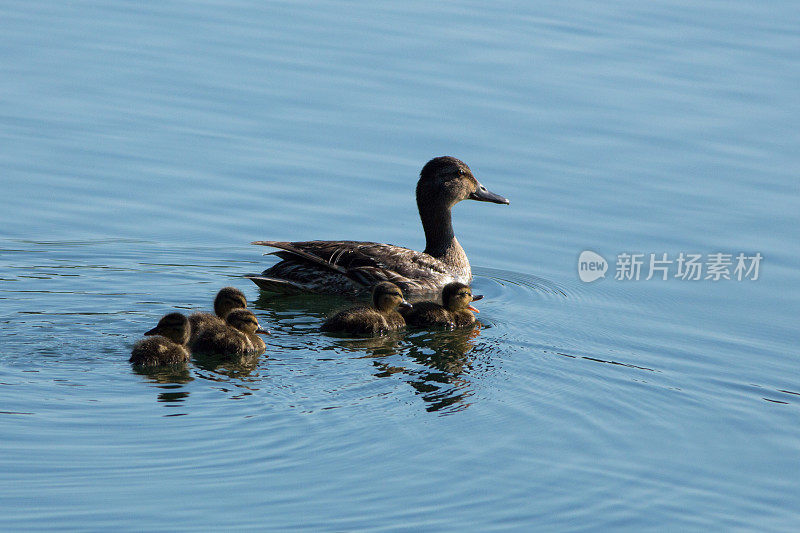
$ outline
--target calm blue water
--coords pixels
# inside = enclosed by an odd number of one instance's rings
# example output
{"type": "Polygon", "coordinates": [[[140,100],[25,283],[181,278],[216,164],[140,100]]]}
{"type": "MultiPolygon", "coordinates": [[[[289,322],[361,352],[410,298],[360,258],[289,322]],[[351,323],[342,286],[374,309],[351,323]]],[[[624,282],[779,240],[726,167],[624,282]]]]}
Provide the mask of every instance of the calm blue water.
{"type": "Polygon", "coordinates": [[[0,4],[0,521],[1,529],[141,529],[202,530],[224,527],[283,530],[796,530],[800,521],[799,240],[800,10],[794,2],[453,2],[161,2],[7,2],[0,4]],[[428,159],[445,153],[465,160],[486,187],[511,199],[510,207],[466,202],[454,209],[456,231],[474,266],[482,326],[478,332],[411,332],[389,338],[353,341],[320,335],[317,326],[341,300],[264,295],[241,276],[274,263],[248,242],[258,239],[362,239],[425,247],[412,195],[419,170],[428,159]],[[217,290],[226,284],[243,288],[260,320],[272,330],[266,354],[248,366],[196,360],[183,372],[138,374],[126,363],[132,344],[167,311],[208,309],[217,290]],[[614,280],[619,253],[763,254],[757,281],[614,280]],[[578,279],[577,258],[584,249],[598,252],[610,263],[606,278],[589,284],[578,279]]]}

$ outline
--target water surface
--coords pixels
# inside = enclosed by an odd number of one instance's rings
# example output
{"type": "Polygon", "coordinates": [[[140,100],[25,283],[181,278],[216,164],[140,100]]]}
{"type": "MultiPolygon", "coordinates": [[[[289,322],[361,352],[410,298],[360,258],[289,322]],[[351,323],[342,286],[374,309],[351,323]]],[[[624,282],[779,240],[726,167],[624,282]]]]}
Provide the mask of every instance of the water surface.
{"type": "Polygon", "coordinates": [[[0,473],[3,529],[142,529],[513,530],[797,529],[800,494],[796,482],[800,458],[798,344],[798,109],[800,16],[795,3],[703,2],[525,3],[168,2],[157,5],[9,1],[0,8],[0,294],[0,473]],[[477,331],[409,332],[378,339],[352,340],[318,333],[319,323],[343,300],[263,294],[242,276],[275,262],[249,241],[260,239],[362,239],[425,248],[412,193],[424,161],[444,153],[464,159],[486,187],[511,199],[510,207],[464,201],[454,209],[455,229],[473,264],[482,325],[477,331]],[[166,312],[208,309],[217,290],[226,284],[243,288],[260,320],[272,330],[264,356],[232,365],[202,358],[180,371],[136,372],[126,363],[132,344],[166,312]],[[762,253],[759,280],[616,281],[613,274],[618,253],[762,253]],[[577,257],[583,249],[598,252],[611,263],[606,279],[584,284],[577,277],[577,257]]]}

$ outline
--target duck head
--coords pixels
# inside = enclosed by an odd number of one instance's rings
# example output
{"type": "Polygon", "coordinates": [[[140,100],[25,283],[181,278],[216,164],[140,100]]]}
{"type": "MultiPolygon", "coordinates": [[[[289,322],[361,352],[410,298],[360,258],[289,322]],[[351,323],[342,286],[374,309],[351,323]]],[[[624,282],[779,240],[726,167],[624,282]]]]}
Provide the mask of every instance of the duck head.
{"type": "Polygon", "coordinates": [[[376,285],[373,290],[373,304],[375,308],[382,312],[386,312],[394,310],[399,307],[408,308],[412,308],[411,304],[405,300],[401,290],[398,286],[390,282],[381,282],[376,285]]]}
{"type": "Polygon", "coordinates": [[[236,309],[231,311],[226,318],[226,323],[232,327],[247,334],[259,333],[264,334],[269,334],[269,332],[261,328],[255,315],[250,311],[246,309],[236,309]]]}
{"type": "Polygon", "coordinates": [[[474,301],[482,299],[483,295],[473,296],[471,289],[468,285],[458,282],[453,282],[444,287],[442,293],[442,299],[444,307],[453,312],[465,309],[475,312],[480,312],[469,304],[474,301]]]}
{"type": "Polygon", "coordinates": [[[450,208],[460,201],[468,199],[503,204],[509,204],[509,200],[490,191],[477,180],[468,166],[457,158],[449,156],[442,156],[430,160],[422,169],[416,190],[417,202],[421,211],[425,205],[431,205],[450,208]]]}
{"type": "Polygon", "coordinates": [[[174,312],[166,315],[160,319],[156,327],[146,332],[144,336],[160,335],[178,344],[184,345],[189,341],[190,331],[190,327],[188,319],[182,313],[174,312]]]}
{"type": "Polygon", "coordinates": [[[223,287],[218,293],[214,301],[214,310],[216,315],[224,320],[232,310],[239,309],[247,308],[247,302],[244,294],[239,289],[232,287],[223,287]]]}

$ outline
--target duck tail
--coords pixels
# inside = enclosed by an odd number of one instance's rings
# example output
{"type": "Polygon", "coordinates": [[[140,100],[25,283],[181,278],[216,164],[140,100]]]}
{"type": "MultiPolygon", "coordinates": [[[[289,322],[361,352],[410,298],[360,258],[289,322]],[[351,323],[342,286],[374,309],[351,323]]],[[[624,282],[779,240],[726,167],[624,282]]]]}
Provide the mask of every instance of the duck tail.
{"type": "Polygon", "coordinates": [[[264,290],[274,292],[286,294],[293,294],[313,292],[311,288],[301,283],[294,282],[289,280],[270,277],[259,274],[250,274],[243,276],[254,282],[260,288],[264,290]]]}
{"type": "MultiPolygon", "coordinates": [[[[275,241],[255,241],[250,244],[264,246],[280,249],[280,252],[272,252],[278,255],[285,258],[283,254],[287,254],[297,257],[314,264],[318,265],[335,272],[347,276],[348,270],[338,265],[335,260],[329,261],[322,258],[315,254],[302,249],[291,242],[275,241]]],[[[331,257],[335,257],[338,254],[335,254],[331,257]]]]}

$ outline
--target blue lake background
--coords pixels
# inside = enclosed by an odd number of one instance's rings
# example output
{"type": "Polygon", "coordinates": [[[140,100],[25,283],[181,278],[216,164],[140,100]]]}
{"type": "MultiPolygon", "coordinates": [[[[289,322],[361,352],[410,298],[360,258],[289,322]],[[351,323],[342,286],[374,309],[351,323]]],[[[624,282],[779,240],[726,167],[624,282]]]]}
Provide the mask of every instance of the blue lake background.
{"type": "Polygon", "coordinates": [[[402,2],[26,2],[8,0],[0,4],[0,522],[1,529],[210,529],[226,527],[277,530],[796,530],[800,521],[800,327],[800,239],[800,8],[796,2],[402,2]],[[242,277],[275,262],[250,240],[356,239],[425,248],[412,191],[424,162],[445,153],[466,161],[484,186],[511,199],[510,207],[464,201],[453,210],[456,233],[472,261],[483,326],[478,332],[410,332],[394,338],[349,341],[319,334],[320,321],[342,300],[267,295],[242,277]],[[272,330],[265,355],[249,366],[195,361],[183,372],[139,374],[127,362],[132,344],[166,312],[208,309],[217,290],[228,284],[244,289],[260,321],[272,330]],[[614,280],[617,254],[762,253],[758,280],[614,280]],[[576,263],[583,249],[598,252],[610,262],[605,279],[583,284],[576,263]]]}

